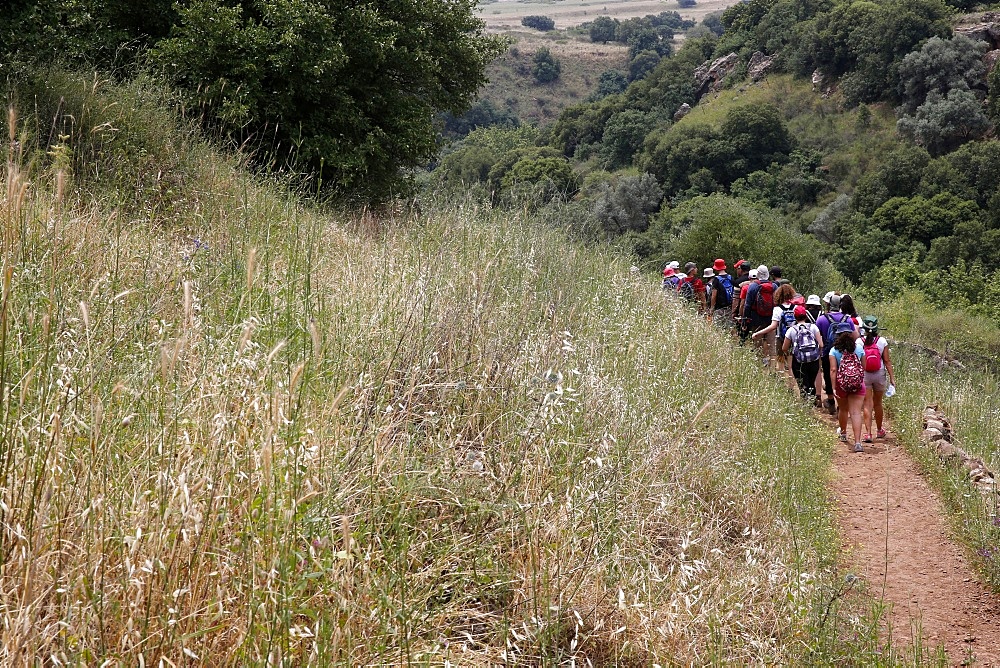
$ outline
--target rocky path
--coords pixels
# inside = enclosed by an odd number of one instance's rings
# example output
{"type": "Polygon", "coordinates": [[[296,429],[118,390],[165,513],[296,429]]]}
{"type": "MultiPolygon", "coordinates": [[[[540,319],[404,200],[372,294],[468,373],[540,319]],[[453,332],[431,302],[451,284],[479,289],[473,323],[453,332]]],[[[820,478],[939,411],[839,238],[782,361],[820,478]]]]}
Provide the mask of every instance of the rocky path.
{"type": "MultiPolygon", "coordinates": [[[[1000,668],[1000,597],[988,592],[949,535],[945,510],[934,492],[920,474],[916,466],[891,434],[887,440],[866,445],[864,454],[849,452],[847,444],[837,442],[834,458],[836,475],[833,483],[843,547],[855,571],[867,581],[870,594],[882,598],[889,608],[887,634],[891,633],[893,645],[901,649],[911,645],[912,629],[920,629],[924,648],[944,647],[951,665],[991,666],[1000,668]]],[[[830,419],[831,430],[837,425],[830,419]]]]}

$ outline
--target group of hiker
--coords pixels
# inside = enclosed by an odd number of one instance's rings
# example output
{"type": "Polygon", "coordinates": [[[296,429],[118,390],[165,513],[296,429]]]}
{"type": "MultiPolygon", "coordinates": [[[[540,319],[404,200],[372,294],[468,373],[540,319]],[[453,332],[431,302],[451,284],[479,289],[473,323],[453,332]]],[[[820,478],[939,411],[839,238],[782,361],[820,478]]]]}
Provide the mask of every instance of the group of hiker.
{"type": "Polygon", "coordinates": [[[879,332],[878,319],[873,315],[859,316],[851,295],[830,291],[821,298],[818,294],[801,295],[783,275],[781,267],[761,265],[754,269],[748,260],[736,261],[732,275],[724,259],[717,259],[702,271],[694,262],[687,262],[682,271],[678,262],[668,262],[663,272],[663,290],[692,304],[714,324],[732,333],[743,344],[750,343],[759,349],[764,364],[794,378],[804,399],[838,416],[840,441],[848,443],[847,428],[850,421],[855,452],[864,452],[864,444],[885,438],[883,399],[895,393],[895,378],[888,342],[879,332]]]}

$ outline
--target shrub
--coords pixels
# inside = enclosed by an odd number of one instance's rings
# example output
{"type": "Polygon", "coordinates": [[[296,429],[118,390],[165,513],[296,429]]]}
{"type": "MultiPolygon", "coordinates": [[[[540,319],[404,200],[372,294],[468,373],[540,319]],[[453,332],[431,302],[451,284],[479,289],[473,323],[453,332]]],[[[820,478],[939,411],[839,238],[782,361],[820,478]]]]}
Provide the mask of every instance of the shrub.
{"type": "Polygon", "coordinates": [[[549,83],[555,81],[559,78],[561,71],[561,64],[559,60],[553,56],[547,47],[543,47],[536,52],[533,58],[532,76],[539,83],[549,83]]]}
{"type": "Polygon", "coordinates": [[[522,18],[520,25],[531,28],[544,32],[555,30],[555,23],[552,18],[542,15],[530,15],[522,18]]]}

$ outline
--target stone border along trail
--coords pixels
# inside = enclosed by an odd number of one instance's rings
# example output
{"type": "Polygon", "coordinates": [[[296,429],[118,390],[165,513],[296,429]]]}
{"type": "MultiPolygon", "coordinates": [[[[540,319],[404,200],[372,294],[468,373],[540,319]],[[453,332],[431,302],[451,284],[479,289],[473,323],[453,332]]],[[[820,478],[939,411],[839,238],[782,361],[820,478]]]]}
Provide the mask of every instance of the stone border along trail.
{"type": "MultiPolygon", "coordinates": [[[[869,595],[885,601],[889,625],[882,635],[892,634],[892,645],[901,651],[911,647],[915,629],[921,633],[923,646],[929,653],[943,645],[950,664],[1000,667],[1000,598],[985,587],[950,536],[945,508],[891,431],[886,439],[865,445],[864,453],[851,452],[848,445],[835,440],[833,461],[835,473],[832,483],[842,544],[850,568],[867,582],[869,595]]],[[[823,414],[832,431],[837,425],[835,417],[823,414]]]]}

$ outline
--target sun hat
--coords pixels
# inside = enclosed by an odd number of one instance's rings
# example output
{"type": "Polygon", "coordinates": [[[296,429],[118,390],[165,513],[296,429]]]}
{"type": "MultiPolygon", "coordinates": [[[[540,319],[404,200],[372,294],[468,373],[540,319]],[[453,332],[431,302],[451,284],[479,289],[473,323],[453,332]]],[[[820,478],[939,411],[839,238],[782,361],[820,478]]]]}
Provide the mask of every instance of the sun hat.
{"type": "Polygon", "coordinates": [[[796,305],[793,310],[793,315],[797,318],[806,316],[807,312],[804,306],[800,305],[796,305]]]}
{"type": "Polygon", "coordinates": [[[832,309],[839,309],[841,305],[841,296],[835,294],[830,297],[829,304],[832,309]]]}
{"type": "Polygon", "coordinates": [[[810,294],[806,301],[806,305],[814,305],[818,306],[821,305],[821,300],[819,296],[815,294],[810,294]]]}
{"type": "Polygon", "coordinates": [[[713,266],[714,271],[723,271],[727,269],[727,266],[724,260],[719,258],[714,261],[713,266]]]}
{"type": "Polygon", "coordinates": [[[663,276],[667,278],[672,277],[676,275],[676,270],[672,267],[668,266],[663,272],[663,276]]]}
{"type": "Polygon", "coordinates": [[[758,274],[757,269],[752,269],[749,271],[749,275],[750,279],[756,279],[758,278],[758,274]]]}
{"type": "Polygon", "coordinates": [[[878,318],[873,315],[867,315],[862,318],[863,328],[870,332],[874,332],[878,330],[878,318]]]}
{"type": "Polygon", "coordinates": [[[667,268],[671,268],[676,271],[679,267],[680,265],[679,261],[672,261],[667,264],[667,268]]]}
{"type": "Polygon", "coordinates": [[[770,274],[767,265],[760,265],[757,269],[757,277],[761,280],[768,280],[770,274]]]}
{"type": "Polygon", "coordinates": [[[706,267],[704,270],[703,274],[703,278],[711,278],[715,276],[715,272],[713,268],[711,267],[706,267]]]}
{"type": "Polygon", "coordinates": [[[689,261],[684,265],[685,272],[689,272],[692,269],[696,269],[697,267],[696,263],[689,261]]]}
{"type": "Polygon", "coordinates": [[[837,294],[833,291],[828,291],[824,296],[822,300],[824,302],[830,305],[832,297],[836,295],[837,294]]]}

